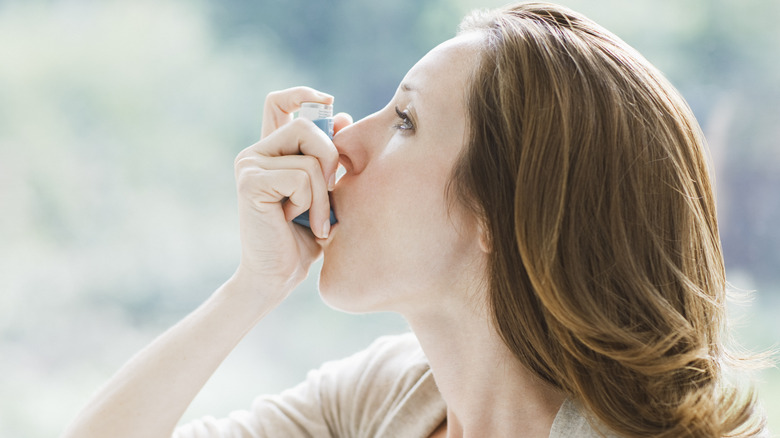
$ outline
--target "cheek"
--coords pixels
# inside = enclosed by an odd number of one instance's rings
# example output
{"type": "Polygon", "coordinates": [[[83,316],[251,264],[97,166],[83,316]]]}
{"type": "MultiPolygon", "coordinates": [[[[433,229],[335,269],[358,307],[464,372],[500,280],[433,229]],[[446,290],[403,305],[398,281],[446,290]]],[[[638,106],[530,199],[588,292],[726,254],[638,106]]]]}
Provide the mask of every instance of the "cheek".
{"type": "Polygon", "coordinates": [[[326,302],[335,307],[349,311],[389,310],[393,303],[407,295],[414,296],[430,288],[445,277],[458,234],[448,219],[444,197],[444,189],[449,173],[448,169],[421,166],[415,163],[383,163],[367,169],[365,173],[344,182],[344,201],[350,203],[344,209],[346,215],[341,228],[326,250],[320,281],[320,289],[326,302]]]}
{"type": "Polygon", "coordinates": [[[365,215],[371,220],[368,228],[375,234],[374,239],[394,257],[413,258],[419,253],[425,253],[440,241],[447,221],[444,198],[444,190],[447,179],[447,169],[421,165],[421,160],[408,163],[403,163],[385,168],[378,168],[370,189],[362,195],[366,208],[365,215]]]}

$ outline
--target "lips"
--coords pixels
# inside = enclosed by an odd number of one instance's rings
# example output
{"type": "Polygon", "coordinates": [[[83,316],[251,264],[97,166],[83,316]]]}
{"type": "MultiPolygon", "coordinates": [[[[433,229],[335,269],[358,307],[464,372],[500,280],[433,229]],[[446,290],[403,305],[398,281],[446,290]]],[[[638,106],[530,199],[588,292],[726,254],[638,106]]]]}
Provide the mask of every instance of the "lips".
{"type": "Polygon", "coordinates": [[[334,200],[334,192],[329,192],[328,194],[329,198],[330,208],[335,216],[337,223],[339,218],[337,209],[334,200]]]}

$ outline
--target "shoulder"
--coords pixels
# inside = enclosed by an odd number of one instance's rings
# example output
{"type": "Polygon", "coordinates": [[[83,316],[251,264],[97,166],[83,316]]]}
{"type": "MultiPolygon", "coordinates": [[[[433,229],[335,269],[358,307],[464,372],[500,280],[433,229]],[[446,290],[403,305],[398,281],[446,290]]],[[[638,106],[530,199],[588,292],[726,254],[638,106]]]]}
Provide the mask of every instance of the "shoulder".
{"type": "Polygon", "coordinates": [[[416,430],[427,430],[445,414],[445,407],[433,380],[427,360],[415,336],[411,333],[401,335],[380,337],[367,348],[346,358],[325,363],[320,368],[310,371],[304,381],[280,394],[257,397],[249,410],[235,411],[225,418],[207,417],[180,427],[173,436],[177,438],[244,436],[260,437],[281,436],[388,436],[424,436],[416,430]]]}
{"type": "Polygon", "coordinates": [[[446,413],[446,407],[435,383],[426,357],[413,333],[407,333],[402,335],[386,336],[377,339],[367,348],[345,359],[324,364],[319,370],[315,371],[319,376],[320,397],[324,416],[337,436],[422,436],[438,424],[446,413]]]}
{"type": "Polygon", "coordinates": [[[380,337],[367,348],[345,359],[326,363],[317,371],[324,413],[336,430],[370,432],[372,436],[377,436],[386,425],[387,421],[397,416],[403,410],[413,406],[419,409],[424,409],[424,405],[443,405],[432,377],[429,364],[414,334],[409,333],[401,335],[380,337]]]}
{"type": "Polygon", "coordinates": [[[410,379],[417,380],[430,369],[428,362],[416,338],[412,332],[399,335],[384,336],[377,339],[367,348],[345,359],[324,364],[321,370],[325,373],[331,370],[339,370],[338,374],[346,374],[350,377],[361,379],[369,379],[376,384],[376,379],[393,381],[410,379]]]}
{"type": "Polygon", "coordinates": [[[404,335],[380,337],[365,352],[369,359],[366,363],[355,391],[365,403],[354,412],[362,412],[359,430],[365,433],[360,436],[389,437],[398,437],[429,436],[446,416],[446,405],[437,387],[428,361],[414,333],[408,333],[404,335]]]}

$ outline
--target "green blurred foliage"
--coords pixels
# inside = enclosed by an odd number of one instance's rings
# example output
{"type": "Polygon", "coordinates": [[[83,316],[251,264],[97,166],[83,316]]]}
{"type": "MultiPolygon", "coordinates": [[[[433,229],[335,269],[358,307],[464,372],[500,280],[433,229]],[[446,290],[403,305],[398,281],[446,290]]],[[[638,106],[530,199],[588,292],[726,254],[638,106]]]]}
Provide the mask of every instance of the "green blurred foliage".
{"type": "MultiPolygon", "coordinates": [[[[130,355],[201,302],[230,275],[237,262],[238,247],[232,167],[234,155],[257,139],[264,95],[272,90],[306,83],[336,96],[336,109],[360,118],[384,106],[407,70],[432,47],[453,35],[462,16],[471,8],[500,6],[504,1],[451,0],[372,2],[354,0],[312,1],[296,0],[150,1],[5,1],[0,1],[0,347],[0,436],[44,437],[58,434],[97,386],[108,378],[130,355]]],[[[780,338],[774,315],[780,308],[780,195],[780,124],[780,31],[780,2],[769,0],[589,0],[565,1],[619,35],[665,72],[690,103],[709,138],[717,180],[721,228],[731,282],[741,289],[757,289],[752,306],[732,310],[744,322],[736,330],[738,341],[750,348],[767,348],[780,338]]],[[[406,329],[403,321],[392,315],[345,315],[326,308],[317,298],[315,273],[295,294],[256,328],[229,358],[193,404],[184,419],[208,414],[219,415],[247,406],[258,393],[278,391],[302,379],[307,369],[361,348],[377,335],[406,329]]],[[[761,390],[775,431],[780,429],[780,373],[772,369],[761,374],[761,390]]]]}

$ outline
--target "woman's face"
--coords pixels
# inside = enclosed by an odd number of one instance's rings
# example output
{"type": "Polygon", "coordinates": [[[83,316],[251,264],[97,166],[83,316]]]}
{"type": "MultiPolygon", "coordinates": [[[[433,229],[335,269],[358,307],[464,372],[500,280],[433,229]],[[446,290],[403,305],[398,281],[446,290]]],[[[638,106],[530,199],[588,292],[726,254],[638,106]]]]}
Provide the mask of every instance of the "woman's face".
{"type": "Polygon", "coordinates": [[[320,280],[320,291],[326,302],[332,306],[346,311],[361,312],[387,310],[403,312],[406,307],[423,305],[426,301],[439,303],[461,287],[463,281],[473,281],[476,274],[482,272],[481,257],[476,223],[455,203],[448,205],[445,192],[453,166],[465,143],[466,119],[464,100],[467,81],[479,49],[478,34],[467,34],[445,42],[428,53],[408,72],[390,103],[383,109],[341,130],[333,139],[347,173],[339,181],[331,196],[333,208],[339,221],[333,228],[328,239],[320,241],[324,248],[324,260],[320,280]]]}

